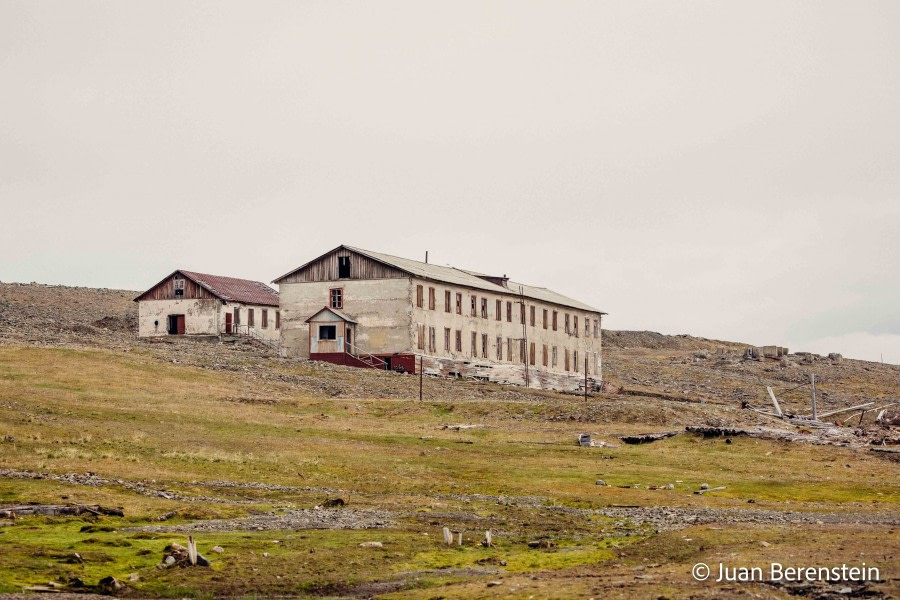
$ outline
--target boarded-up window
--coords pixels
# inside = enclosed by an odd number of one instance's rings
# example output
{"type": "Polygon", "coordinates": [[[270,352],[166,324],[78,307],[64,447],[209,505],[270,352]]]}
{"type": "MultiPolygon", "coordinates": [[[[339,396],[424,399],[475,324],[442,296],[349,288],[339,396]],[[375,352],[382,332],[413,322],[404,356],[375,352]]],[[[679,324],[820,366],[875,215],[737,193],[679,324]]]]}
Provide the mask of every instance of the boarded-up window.
{"type": "Polygon", "coordinates": [[[496,312],[495,317],[497,321],[501,321],[502,319],[502,302],[499,298],[496,301],[495,314],[496,312]]]}
{"type": "Polygon", "coordinates": [[[511,301],[507,301],[506,304],[507,322],[512,322],[512,305],[511,301]]]}
{"type": "Polygon", "coordinates": [[[497,336],[496,341],[496,357],[498,361],[503,361],[503,343],[502,336],[497,336]]]}
{"type": "Polygon", "coordinates": [[[461,330],[456,330],[455,333],[455,350],[458,352],[462,352],[462,339],[461,330]]]}
{"type": "Polygon", "coordinates": [[[280,329],[281,323],[280,315],[280,311],[275,311],[275,330],[280,329]]]}
{"type": "Polygon", "coordinates": [[[425,325],[421,323],[418,327],[418,342],[417,346],[418,348],[424,350],[425,346],[425,325]]]}
{"type": "Polygon", "coordinates": [[[444,328],[444,350],[447,352],[451,351],[450,350],[450,338],[451,330],[448,328],[444,328]]]}
{"type": "Polygon", "coordinates": [[[548,309],[543,309],[542,314],[542,325],[545,330],[548,328],[548,309]]]}
{"type": "Polygon", "coordinates": [[[524,364],[526,360],[526,341],[523,339],[521,339],[519,345],[519,362],[524,364]]]}
{"type": "Polygon", "coordinates": [[[241,323],[241,313],[240,308],[234,308],[234,325],[238,327],[241,323]]]}
{"type": "Polygon", "coordinates": [[[570,334],[570,317],[568,313],[565,313],[564,318],[564,330],[566,334],[570,334]]]}
{"type": "Polygon", "coordinates": [[[343,292],[342,288],[334,288],[329,290],[330,302],[330,307],[332,308],[339,309],[343,308],[343,292]]]}
{"type": "Polygon", "coordinates": [[[595,338],[599,337],[599,321],[595,319],[594,321],[593,319],[593,337],[595,338]]]}
{"type": "Polygon", "coordinates": [[[531,365],[535,365],[535,356],[536,352],[535,347],[535,342],[531,342],[530,344],[529,351],[529,364],[531,365]]]}
{"type": "Polygon", "coordinates": [[[542,366],[547,367],[548,365],[548,347],[545,343],[542,347],[542,366]]]}
{"type": "Polygon", "coordinates": [[[482,355],[481,353],[482,358],[488,358],[488,335],[486,334],[482,334],[482,355]]]}
{"type": "Polygon", "coordinates": [[[462,293],[456,293],[456,314],[462,315],[462,293]]]}
{"type": "Polygon", "coordinates": [[[558,364],[558,351],[556,346],[552,346],[552,357],[551,366],[555,368],[558,364]]]}
{"type": "Polygon", "coordinates": [[[481,316],[484,320],[488,318],[488,299],[484,297],[482,297],[481,302],[481,316]]]}
{"type": "Polygon", "coordinates": [[[416,285],[416,306],[419,308],[423,308],[424,299],[423,296],[423,285],[416,285]]]}
{"type": "Polygon", "coordinates": [[[570,358],[568,349],[564,349],[564,368],[565,372],[570,370],[570,358]]]}
{"type": "Polygon", "coordinates": [[[573,330],[575,337],[579,337],[579,333],[578,316],[574,314],[573,319],[573,330]]]}
{"type": "Polygon", "coordinates": [[[436,299],[435,296],[436,293],[434,287],[429,287],[429,300],[428,298],[429,307],[428,305],[429,310],[435,310],[436,299]]]}
{"type": "Polygon", "coordinates": [[[511,362],[515,359],[513,359],[512,338],[508,337],[507,340],[507,361],[511,362]]]}
{"type": "Polygon", "coordinates": [[[248,327],[253,327],[255,326],[254,315],[254,309],[249,307],[248,312],[248,327]]]}
{"type": "Polygon", "coordinates": [[[577,372],[579,371],[579,367],[578,352],[579,351],[575,350],[573,352],[573,369],[576,373],[577,372]]]}
{"type": "Polygon", "coordinates": [[[445,312],[450,313],[451,311],[451,291],[449,290],[445,290],[445,312]]]}
{"type": "Polygon", "coordinates": [[[268,313],[267,309],[261,309],[261,327],[265,329],[268,328],[268,313]]]}
{"type": "Polygon", "coordinates": [[[471,343],[470,354],[473,358],[477,356],[477,334],[474,330],[471,333],[471,343]]]}
{"type": "Polygon", "coordinates": [[[524,302],[523,302],[521,303],[520,304],[520,323],[524,325],[526,322],[526,310],[524,302]]]}
{"type": "Polygon", "coordinates": [[[436,331],[434,327],[429,327],[429,351],[433,353],[436,351],[436,331]]]}
{"type": "Polygon", "coordinates": [[[552,314],[552,327],[553,331],[557,331],[558,329],[558,313],[555,309],[552,314]]]}
{"type": "Polygon", "coordinates": [[[536,319],[535,320],[536,307],[532,305],[531,307],[530,305],[530,326],[534,327],[536,319]]]}
{"type": "Polygon", "coordinates": [[[473,295],[470,296],[470,301],[471,307],[470,314],[473,318],[477,316],[477,296],[473,295]]]}

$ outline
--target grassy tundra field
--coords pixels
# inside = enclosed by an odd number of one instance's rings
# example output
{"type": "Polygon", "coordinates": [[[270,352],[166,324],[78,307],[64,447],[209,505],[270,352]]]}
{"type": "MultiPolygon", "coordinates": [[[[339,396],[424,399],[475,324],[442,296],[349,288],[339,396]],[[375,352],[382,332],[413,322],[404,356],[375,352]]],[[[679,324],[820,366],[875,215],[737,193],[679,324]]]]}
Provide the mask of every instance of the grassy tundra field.
{"type": "MultiPolygon", "coordinates": [[[[708,438],[684,432],[685,425],[792,428],[740,408],[742,399],[761,406],[766,384],[788,390],[803,368],[697,357],[733,346],[694,338],[612,337],[605,358],[609,377],[623,393],[583,398],[465,381],[425,378],[425,400],[418,401],[418,379],[409,376],[277,359],[256,348],[180,340],[174,343],[137,341],[127,326],[131,306],[126,292],[3,285],[0,296],[0,508],[28,504],[80,504],[122,508],[124,517],[91,514],[0,518],[0,593],[15,594],[34,587],[93,592],[107,575],[123,582],[117,594],[133,597],[218,597],[545,598],[900,597],[900,465],[890,453],[870,452],[869,439],[897,440],[897,427],[853,424],[840,446],[742,436],[708,438]],[[877,566],[879,581],[801,584],[779,581],[735,582],[696,581],[690,570],[701,561],[714,568],[765,567],[774,562],[793,567],[877,566]],[[210,567],[162,566],[171,543],[185,545],[192,534],[210,567]],[[621,435],[678,430],[681,434],[641,446],[622,443],[621,435]],[[71,310],[73,294],[106,312],[100,317],[71,310]],[[579,433],[590,433],[606,447],[578,447],[579,433]],[[443,527],[453,531],[453,546],[444,544],[443,527]],[[723,489],[696,495],[702,484],[723,489]],[[484,547],[485,531],[492,533],[492,546],[484,547]]],[[[900,369],[846,360],[841,365],[818,364],[825,406],[838,407],[900,393],[900,369]]],[[[785,392],[785,405],[800,410],[806,396],[785,392]]]]}

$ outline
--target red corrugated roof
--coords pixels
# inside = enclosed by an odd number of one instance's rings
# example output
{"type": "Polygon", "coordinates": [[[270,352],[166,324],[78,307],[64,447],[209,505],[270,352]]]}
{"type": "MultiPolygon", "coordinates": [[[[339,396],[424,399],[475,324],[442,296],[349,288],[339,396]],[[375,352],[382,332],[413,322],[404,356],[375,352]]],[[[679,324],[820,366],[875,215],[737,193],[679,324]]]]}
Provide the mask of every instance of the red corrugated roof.
{"type": "Polygon", "coordinates": [[[184,275],[217,296],[225,300],[249,304],[279,306],[279,299],[278,292],[261,282],[222,276],[179,270],[184,275]]]}

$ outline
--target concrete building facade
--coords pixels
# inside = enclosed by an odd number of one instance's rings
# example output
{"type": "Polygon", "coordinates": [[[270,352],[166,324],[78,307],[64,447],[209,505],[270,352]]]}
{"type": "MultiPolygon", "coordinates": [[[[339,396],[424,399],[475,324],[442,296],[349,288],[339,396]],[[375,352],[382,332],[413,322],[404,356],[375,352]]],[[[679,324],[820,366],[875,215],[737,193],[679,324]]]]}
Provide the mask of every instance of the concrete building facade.
{"type": "Polygon", "coordinates": [[[247,335],[271,342],[280,341],[281,318],[278,293],[264,283],[242,279],[211,275],[183,270],[177,270],[134,299],[139,304],[138,335],[144,337],[175,335],[200,336],[247,335]]]}
{"type": "Polygon", "coordinates": [[[351,364],[355,358],[372,366],[416,372],[420,361],[426,373],[463,376],[533,387],[573,390],[602,383],[602,311],[550,290],[512,282],[506,277],[435,265],[342,245],[275,280],[279,287],[282,319],[281,350],[285,356],[351,364]]]}

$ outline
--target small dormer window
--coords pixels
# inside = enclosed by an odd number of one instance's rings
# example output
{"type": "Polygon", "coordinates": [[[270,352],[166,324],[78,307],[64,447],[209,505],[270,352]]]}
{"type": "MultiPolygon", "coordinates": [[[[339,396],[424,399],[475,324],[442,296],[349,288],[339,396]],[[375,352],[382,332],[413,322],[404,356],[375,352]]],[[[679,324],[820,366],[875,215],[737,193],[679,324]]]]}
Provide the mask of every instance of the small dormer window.
{"type": "Polygon", "coordinates": [[[174,293],[175,297],[183,297],[184,295],[185,283],[184,279],[176,278],[174,281],[174,293]]]}

